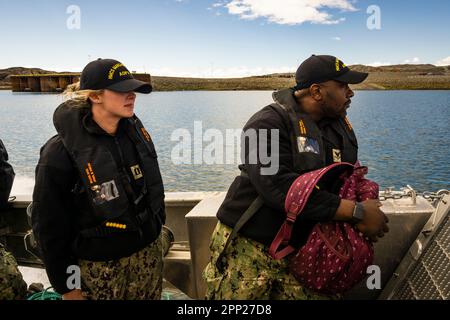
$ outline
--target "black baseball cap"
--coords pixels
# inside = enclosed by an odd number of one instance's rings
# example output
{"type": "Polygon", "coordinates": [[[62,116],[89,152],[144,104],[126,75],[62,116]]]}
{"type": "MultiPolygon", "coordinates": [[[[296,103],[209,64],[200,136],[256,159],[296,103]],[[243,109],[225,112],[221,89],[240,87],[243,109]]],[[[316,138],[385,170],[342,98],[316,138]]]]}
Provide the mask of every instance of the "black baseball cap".
{"type": "Polygon", "coordinates": [[[147,94],[152,91],[152,87],[150,83],[145,82],[135,79],[129,71],[123,64],[116,60],[110,59],[100,59],[93,61],[86,65],[81,74],[80,81],[80,90],[85,90],[89,89],[94,90],[99,90],[106,89],[118,92],[126,92],[133,91],[147,94]]]}
{"type": "Polygon", "coordinates": [[[368,77],[368,73],[359,72],[350,70],[341,60],[333,56],[327,55],[313,55],[304,61],[299,67],[296,72],[296,82],[297,84],[295,88],[298,90],[308,88],[313,84],[333,80],[349,84],[357,84],[362,82],[368,77]]]}

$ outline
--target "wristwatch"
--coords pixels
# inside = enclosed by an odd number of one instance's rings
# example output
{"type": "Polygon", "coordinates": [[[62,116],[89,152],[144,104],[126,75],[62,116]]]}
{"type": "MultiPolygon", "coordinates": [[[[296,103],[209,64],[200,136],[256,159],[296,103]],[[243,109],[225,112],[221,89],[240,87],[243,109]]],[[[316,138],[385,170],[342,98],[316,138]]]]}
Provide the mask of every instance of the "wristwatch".
{"type": "Polygon", "coordinates": [[[353,224],[356,224],[361,222],[364,218],[364,216],[365,212],[364,207],[360,202],[356,202],[351,221],[349,221],[353,224]]]}

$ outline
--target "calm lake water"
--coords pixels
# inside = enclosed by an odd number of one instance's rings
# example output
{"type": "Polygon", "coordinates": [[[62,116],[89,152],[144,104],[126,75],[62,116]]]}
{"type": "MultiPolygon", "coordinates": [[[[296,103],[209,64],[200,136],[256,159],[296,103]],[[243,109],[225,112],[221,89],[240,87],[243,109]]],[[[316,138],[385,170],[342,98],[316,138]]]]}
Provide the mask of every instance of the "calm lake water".
{"type": "MultiPolygon", "coordinates": [[[[359,139],[361,163],[369,166],[369,177],[377,181],[383,187],[394,186],[399,188],[409,184],[419,191],[436,191],[442,188],[450,189],[450,91],[358,91],[349,110],[349,117],[359,139]]],[[[171,153],[174,147],[179,144],[179,140],[171,141],[171,136],[174,130],[182,128],[186,129],[194,136],[194,121],[202,121],[202,133],[209,129],[218,129],[225,137],[226,129],[241,129],[251,115],[266,105],[271,103],[271,91],[250,91],[204,92],[156,92],[149,95],[138,95],[135,111],[151,134],[156,146],[166,191],[225,191],[239,171],[237,168],[238,162],[226,165],[221,164],[175,165],[171,159],[171,153]]],[[[52,121],[53,110],[63,101],[59,95],[39,94],[23,94],[0,91],[0,137],[8,149],[10,160],[16,171],[16,181],[14,187],[15,193],[31,193],[34,182],[34,169],[38,160],[40,147],[52,136],[56,133],[52,121]]],[[[237,150],[234,159],[239,159],[237,150]]],[[[204,142],[203,148],[211,143],[204,142]]]]}

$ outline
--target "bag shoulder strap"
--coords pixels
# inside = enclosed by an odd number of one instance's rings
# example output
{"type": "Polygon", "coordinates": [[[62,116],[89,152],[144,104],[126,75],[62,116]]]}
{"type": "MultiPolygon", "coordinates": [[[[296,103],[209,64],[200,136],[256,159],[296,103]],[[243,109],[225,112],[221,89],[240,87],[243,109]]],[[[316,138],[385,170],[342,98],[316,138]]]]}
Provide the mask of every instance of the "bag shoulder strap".
{"type": "MultiPolygon", "coordinates": [[[[242,228],[255,214],[259,209],[263,206],[264,202],[261,196],[258,196],[250,205],[247,209],[242,215],[236,223],[232,231],[227,240],[223,249],[219,255],[216,262],[216,266],[221,272],[224,268],[224,263],[223,258],[227,248],[232,241],[236,238],[238,233],[242,228]]],[[[242,171],[241,175],[245,177],[248,175],[242,171]]]]}

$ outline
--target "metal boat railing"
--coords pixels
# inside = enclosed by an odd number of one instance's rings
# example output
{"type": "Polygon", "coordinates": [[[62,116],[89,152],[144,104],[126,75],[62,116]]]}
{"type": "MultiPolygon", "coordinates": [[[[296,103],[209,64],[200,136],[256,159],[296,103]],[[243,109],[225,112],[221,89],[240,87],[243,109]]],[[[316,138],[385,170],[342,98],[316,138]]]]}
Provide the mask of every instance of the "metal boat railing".
{"type": "MultiPolygon", "coordinates": [[[[411,285],[409,295],[398,293],[406,288],[404,283],[413,277],[414,264],[421,260],[421,255],[434,249],[427,249],[434,240],[436,230],[444,228],[444,233],[449,235],[448,226],[441,227],[450,205],[450,196],[446,190],[435,192],[418,193],[409,186],[399,191],[390,188],[380,193],[383,209],[390,221],[390,232],[375,245],[375,265],[379,266],[381,271],[381,288],[371,289],[363,282],[345,295],[345,299],[398,299],[403,297],[414,298],[423,297],[413,288],[425,286],[422,282],[415,286],[411,285]]],[[[209,260],[209,243],[212,232],[217,222],[216,213],[225,196],[225,192],[196,192],[194,193],[166,193],[166,203],[167,225],[173,233],[170,249],[165,257],[164,278],[171,284],[194,299],[203,299],[206,287],[201,274],[209,260]]],[[[12,252],[21,265],[43,268],[42,261],[31,251],[32,239],[24,242],[30,228],[27,220],[26,209],[30,203],[32,196],[17,196],[12,203],[12,208],[0,216],[0,240],[12,252]]],[[[445,240],[443,254],[447,254],[447,260],[443,259],[446,268],[450,268],[450,245],[445,240]]],[[[437,281],[440,277],[435,275],[420,281],[437,281]]],[[[441,292],[440,298],[449,297],[441,292]]]]}

